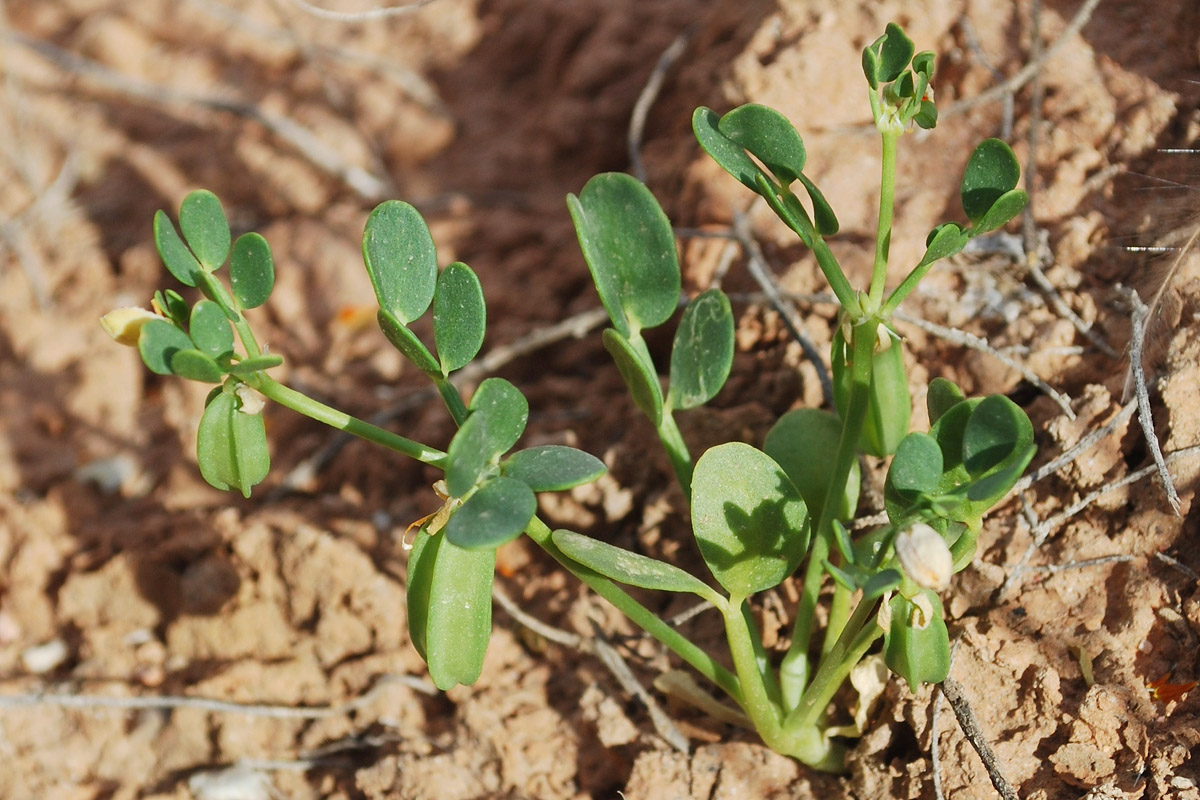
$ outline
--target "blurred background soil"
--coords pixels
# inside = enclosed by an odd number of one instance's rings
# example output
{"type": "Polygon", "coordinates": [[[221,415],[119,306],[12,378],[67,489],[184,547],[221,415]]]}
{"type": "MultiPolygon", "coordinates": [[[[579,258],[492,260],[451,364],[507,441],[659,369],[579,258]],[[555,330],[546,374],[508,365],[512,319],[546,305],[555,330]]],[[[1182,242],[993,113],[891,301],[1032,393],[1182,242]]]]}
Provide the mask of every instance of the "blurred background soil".
{"type": "MultiPolygon", "coordinates": [[[[1067,28],[1083,4],[1045,1],[1038,16],[1042,45],[1063,44],[1041,67],[1040,119],[1031,117],[1031,84],[959,106],[1014,77],[1032,57],[1032,3],[991,0],[711,0],[436,0],[410,13],[349,21],[316,15],[299,0],[7,0],[0,7],[0,797],[9,798],[438,798],[935,798],[934,768],[945,798],[995,796],[982,765],[940,695],[891,682],[843,776],[818,775],[686,707],[667,706],[692,747],[678,752],[596,658],[550,642],[499,611],[484,674],[477,686],[433,694],[405,631],[403,528],[438,505],[431,472],[359,442],[331,451],[335,433],[277,407],[267,411],[274,472],[249,500],[212,490],[200,479],[192,449],[206,388],[152,375],[99,329],[98,316],[171,285],[151,245],[151,217],[201,186],[219,194],[236,231],[260,230],[274,247],[278,289],[252,320],[291,385],[362,417],[386,412],[393,429],[441,447],[453,433],[447,416],[376,329],[359,246],[364,219],[379,200],[402,197],[427,215],[443,263],[464,259],[480,273],[489,307],[488,354],[597,305],[563,202],[596,172],[631,168],[627,136],[633,106],[669,45],[685,36],[638,142],[648,183],[678,227],[721,232],[750,202],[746,192],[701,155],[690,134],[691,110],[756,101],[779,107],[805,135],[811,172],[843,222],[833,247],[858,284],[869,272],[878,168],[858,54],[892,20],[939,57],[935,85],[943,117],[936,131],[902,140],[893,264],[916,263],[933,224],[958,217],[957,184],[972,145],[988,135],[1009,139],[1024,164],[1037,140],[1033,229],[1005,253],[965,255],[935,269],[905,312],[986,339],[1067,397],[1075,416],[996,358],[903,323],[918,408],[930,377],[953,378],[970,394],[1004,392],[1027,408],[1039,433],[1038,468],[1121,411],[1132,285],[1148,299],[1165,283],[1147,358],[1157,432],[1167,453],[1200,444],[1200,258],[1149,257],[1123,248],[1179,245],[1195,228],[1197,155],[1169,152],[1200,140],[1200,7],[1190,0],[1101,1],[1078,32],[1067,28]],[[179,696],[242,704],[120,708],[129,699],[179,696]],[[1053,296],[1026,273],[1029,254],[1038,255],[1053,296]]],[[[1200,677],[1200,592],[1194,458],[1171,463],[1183,505],[1176,516],[1153,475],[1107,493],[1073,516],[1071,504],[1151,463],[1139,426],[1126,416],[1110,436],[1003,505],[987,522],[977,562],[946,594],[959,680],[1006,775],[1024,798],[1200,798],[1200,695],[1152,689],[1151,681],[1184,686],[1200,677]]],[[[526,444],[569,443],[604,457],[611,474],[595,485],[542,501],[546,519],[701,571],[669,471],[592,329],[507,361],[498,369],[528,394],[533,411],[526,444]]],[[[757,293],[738,247],[723,281],[739,318],[735,374],[715,402],[682,422],[695,447],[736,439],[757,443],[779,413],[823,401],[815,369],[757,293]]],[[[672,662],[610,609],[519,541],[501,552],[500,587],[540,620],[582,636],[608,636],[645,684],[672,662]]],[[[751,226],[783,288],[801,294],[825,290],[811,258],[759,207],[751,226]]],[[[682,236],[686,291],[705,290],[724,267],[727,239],[682,236]]],[[[790,584],[762,599],[761,625],[777,647],[795,594],[790,584]]],[[[835,323],[831,305],[800,303],[802,330],[824,351],[835,323]]],[[[717,650],[720,624],[700,614],[685,632],[717,650]]],[[[879,510],[880,465],[871,463],[863,513],[879,510]]],[[[358,13],[372,6],[345,0],[322,8],[358,13]]],[[[685,605],[647,596],[665,614],[685,605]]]]}

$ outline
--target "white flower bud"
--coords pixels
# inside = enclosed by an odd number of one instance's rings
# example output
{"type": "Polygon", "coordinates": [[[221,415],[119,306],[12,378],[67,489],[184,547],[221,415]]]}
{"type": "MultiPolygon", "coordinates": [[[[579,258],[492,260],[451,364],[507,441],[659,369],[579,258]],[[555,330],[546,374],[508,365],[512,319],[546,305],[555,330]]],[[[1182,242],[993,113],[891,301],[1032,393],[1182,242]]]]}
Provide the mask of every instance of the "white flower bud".
{"type": "Polygon", "coordinates": [[[897,534],[894,545],[897,557],[905,573],[920,587],[941,591],[948,587],[953,571],[953,557],[942,536],[928,524],[916,523],[897,534]]]}
{"type": "Polygon", "coordinates": [[[136,347],[142,326],[148,321],[161,318],[153,312],[140,307],[122,307],[109,312],[100,318],[100,323],[107,333],[117,342],[124,345],[136,347]]]}
{"type": "Polygon", "coordinates": [[[239,411],[251,415],[260,413],[265,406],[266,398],[256,390],[245,384],[241,384],[236,388],[235,393],[240,401],[239,411]]]}

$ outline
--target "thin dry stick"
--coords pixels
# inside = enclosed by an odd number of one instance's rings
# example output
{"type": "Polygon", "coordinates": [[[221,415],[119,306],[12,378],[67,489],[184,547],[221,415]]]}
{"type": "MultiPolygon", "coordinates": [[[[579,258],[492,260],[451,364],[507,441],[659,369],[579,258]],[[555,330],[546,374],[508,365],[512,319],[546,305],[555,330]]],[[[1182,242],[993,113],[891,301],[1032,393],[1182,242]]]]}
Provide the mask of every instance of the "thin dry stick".
{"type": "Polygon", "coordinates": [[[1057,564],[1036,566],[1027,568],[1029,572],[1051,575],[1078,569],[1085,569],[1117,563],[1125,563],[1137,560],[1138,556],[1126,554],[1119,554],[1057,564]]]}
{"type": "Polygon", "coordinates": [[[594,631],[590,644],[599,660],[607,667],[625,691],[639,698],[645,706],[653,724],[660,736],[679,752],[687,753],[689,748],[687,739],[681,732],[655,699],[635,677],[626,662],[615,648],[608,643],[595,620],[591,620],[594,631]]]}
{"type": "Polygon", "coordinates": [[[0,709],[10,709],[43,706],[88,710],[100,709],[153,710],[188,708],[214,713],[237,714],[258,717],[289,719],[318,719],[350,713],[368,704],[387,684],[400,683],[424,694],[437,695],[437,690],[428,681],[408,675],[384,675],[365,693],[344,703],[326,706],[301,707],[242,703],[190,696],[137,696],[127,697],[49,692],[39,692],[0,696],[0,709]]]}
{"type": "Polygon", "coordinates": [[[958,682],[948,676],[941,685],[941,691],[949,702],[965,736],[980,757],[995,789],[1003,800],[1019,800],[1018,796],[1001,771],[994,753],[986,740],[976,717],[958,682]]]}
{"type": "Polygon", "coordinates": [[[1196,581],[1200,581],[1200,574],[1190,568],[1176,559],[1164,553],[1159,552],[1155,554],[1156,558],[1161,561],[1176,569],[1187,576],[1196,581]]]}
{"type": "MultiPolygon", "coordinates": [[[[991,74],[995,81],[1004,81],[1004,75],[991,61],[980,45],[974,26],[969,16],[963,15],[960,23],[968,46],[977,59],[991,74]]],[[[1003,113],[1000,136],[1003,140],[1008,140],[1011,136],[1013,124],[1015,100],[1014,92],[1007,92],[1003,98],[1003,113]]]]}
{"type": "Polygon", "coordinates": [[[1004,83],[993,87],[978,95],[955,102],[939,113],[940,118],[944,119],[956,114],[962,113],[978,105],[993,101],[1015,93],[1038,75],[1043,65],[1057,53],[1090,19],[1093,12],[1100,0],[1087,0],[1079,9],[1053,45],[1043,51],[1004,83]]]}
{"type": "Polygon", "coordinates": [[[556,628],[528,614],[516,604],[498,584],[493,583],[493,597],[512,619],[542,637],[565,647],[595,656],[610,672],[624,691],[639,698],[646,707],[656,731],[675,748],[686,753],[688,748],[686,739],[653,697],[639,682],[621,655],[606,640],[596,622],[592,620],[593,636],[588,638],[556,628]]]}
{"type": "Polygon", "coordinates": [[[1134,380],[1134,390],[1138,408],[1138,418],[1148,447],[1152,455],[1169,502],[1176,515],[1180,515],[1180,501],[1172,479],[1167,469],[1154,427],[1142,359],[1142,351],[1149,309],[1141,300],[1136,290],[1127,289],[1128,297],[1132,307],[1132,326],[1130,346],[1130,367],[1134,380]]]}
{"type": "Polygon", "coordinates": [[[652,106],[659,94],[668,72],[674,64],[682,55],[695,29],[690,26],[677,36],[660,56],[650,77],[636,100],[631,116],[627,135],[628,151],[632,173],[639,181],[646,182],[647,178],[640,151],[647,117],[652,106]]]}
{"type": "Polygon", "coordinates": [[[396,195],[396,187],[388,177],[374,174],[358,166],[346,163],[340,155],[310,131],[289,118],[268,112],[255,105],[217,95],[186,92],[152,82],[125,76],[98,63],[44,41],[15,32],[0,35],[0,39],[12,41],[38,53],[65,71],[83,78],[107,90],[131,97],[163,105],[179,105],[235,114],[258,122],[320,170],[339,180],[365,200],[375,202],[396,195]]]}
{"type": "Polygon", "coordinates": [[[314,5],[303,0],[288,0],[298,9],[318,18],[345,23],[356,23],[407,15],[414,13],[422,8],[431,4],[437,0],[416,0],[406,5],[382,7],[358,12],[343,12],[330,10],[314,5]]]}
{"type": "Polygon", "coordinates": [[[805,356],[816,371],[822,389],[823,405],[832,404],[833,397],[832,383],[821,354],[801,330],[802,323],[793,304],[786,299],[776,283],[758,243],[754,238],[750,230],[748,218],[745,213],[736,213],[733,219],[734,231],[747,256],[749,271],[763,291],[769,304],[778,314],[791,335],[799,344],[805,356]]]}
{"type": "Polygon", "coordinates": [[[1018,494],[1027,490],[1031,485],[1044,479],[1073,462],[1081,455],[1109,436],[1122,424],[1131,417],[1136,409],[1136,401],[1130,401],[1106,424],[1090,432],[1052,461],[1021,478],[1014,487],[1013,492],[1018,494]]]}
{"type": "MultiPolygon", "coordinates": [[[[1153,464],[1128,474],[1119,480],[1101,487],[1073,503],[1058,513],[1038,523],[1034,518],[1031,525],[1033,540],[1006,580],[996,592],[996,598],[1002,598],[1028,569],[1028,563],[1035,551],[1064,523],[1106,494],[1131,484],[1159,470],[1158,465],[1153,464]]],[[[1200,454],[1200,444],[1172,452],[1165,457],[1164,462],[1169,464],[1181,458],[1200,454]]],[[[1027,512],[1032,516],[1032,509],[1027,512]]]]}
{"type": "MultiPolygon", "coordinates": [[[[581,338],[608,319],[607,312],[601,307],[576,314],[558,323],[534,330],[511,344],[496,347],[481,359],[472,362],[450,377],[451,382],[457,386],[474,382],[496,371],[511,361],[567,338],[581,338]]],[[[310,483],[354,436],[338,431],[326,444],[294,467],[283,479],[275,492],[297,491],[310,483]]],[[[408,394],[400,401],[370,417],[371,423],[381,427],[411,409],[421,405],[437,395],[437,390],[430,385],[408,394]]]]}
{"type": "Polygon", "coordinates": [[[984,339],[961,330],[942,326],[896,310],[894,318],[952,343],[986,353],[1011,368],[1017,371],[1028,381],[1053,400],[1067,418],[1073,420],[1077,417],[1070,405],[1070,399],[1056,390],[1029,369],[992,346],[984,339]]]}

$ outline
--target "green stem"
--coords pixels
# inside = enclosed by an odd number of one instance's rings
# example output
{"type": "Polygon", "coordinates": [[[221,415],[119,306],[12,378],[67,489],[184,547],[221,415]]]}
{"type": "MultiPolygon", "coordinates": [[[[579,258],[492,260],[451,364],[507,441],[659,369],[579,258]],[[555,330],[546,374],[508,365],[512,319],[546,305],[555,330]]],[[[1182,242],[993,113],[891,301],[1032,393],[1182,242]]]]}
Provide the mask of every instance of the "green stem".
{"type": "Polygon", "coordinates": [[[826,656],[833,646],[843,630],[850,615],[850,608],[852,593],[842,584],[836,583],[834,587],[834,593],[830,604],[829,617],[825,632],[822,650],[822,657],[826,656]]]}
{"type": "Polygon", "coordinates": [[[857,295],[828,245],[822,237],[814,235],[812,250],[819,266],[841,306],[852,319],[856,319],[863,313],[857,295]]]}
{"type": "Polygon", "coordinates": [[[880,197],[875,256],[869,295],[873,308],[879,308],[883,301],[887,277],[887,263],[890,247],[893,219],[897,141],[900,135],[890,130],[881,130],[882,154],[880,197]]]}
{"type": "Polygon", "coordinates": [[[868,408],[872,358],[877,337],[878,319],[871,317],[853,327],[851,337],[853,352],[850,368],[850,398],[843,420],[843,426],[829,484],[815,532],[800,601],[793,627],[792,641],[781,665],[784,698],[789,708],[805,687],[797,685],[798,681],[807,679],[809,672],[807,661],[811,643],[816,606],[825,570],[822,562],[830,555],[833,533],[833,522],[858,452],[858,445],[868,408]]]}
{"type": "Polygon", "coordinates": [[[670,460],[685,497],[690,504],[691,494],[691,483],[694,466],[690,453],[676,422],[671,408],[664,405],[661,422],[658,428],[658,434],[670,460]]]}
{"type": "Polygon", "coordinates": [[[743,612],[744,598],[735,596],[730,598],[728,607],[724,611],[727,640],[734,666],[740,680],[743,692],[742,707],[765,742],[769,744],[781,734],[781,708],[771,701],[753,642],[743,612]]]}
{"type": "Polygon", "coordinates": [[[320,422],[401,453],[423,463],[441,467],[446,457],[444,452],[398,435],[315,400],[276,381],[263,373],[247,378],[246,382],[269,399],[320,422]]]}
{"type": "Polygon", "coordinates": [[[538,518],[534,516],[525,532],[556,561],[599,595],[607,600],[633,622],[658,641],[666,646],[703,676],[719,687],[739,705],[743,705],[743,692],[738,678],[701,649],[632,597],[614,582],[581,566],[564,555],[553,543],[550,529],[538,518]]]}
{"type": "Polygon", "coordinates": [[[433,375],[432,378],[456,426],[461,428],[468,415],[468,411],[457,388],[445,377],[433,375]]]}
{"type": "Polygon", "coordinates": [[[872,644],[883,632],[876,622],[874,615],[878,606],[878,598],[860,602],[834,645],[822,660],[810,686],[805,692],[799,704],[789,715],[783,724],[786,730],[800,730],[816,725],[831,699],[855,665],[860,661],[872,644]]]}

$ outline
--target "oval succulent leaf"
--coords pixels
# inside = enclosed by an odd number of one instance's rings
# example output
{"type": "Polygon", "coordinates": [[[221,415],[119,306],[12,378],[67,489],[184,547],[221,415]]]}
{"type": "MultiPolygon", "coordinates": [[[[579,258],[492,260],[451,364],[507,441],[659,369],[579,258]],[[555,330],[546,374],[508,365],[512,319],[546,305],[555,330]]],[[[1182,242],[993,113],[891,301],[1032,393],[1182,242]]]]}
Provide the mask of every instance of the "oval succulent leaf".
{"type": "Polygon", "coordinates": [[[1032,441],[1032,427],[1023,411],[1007,398],[1001,395],[992,395],[985,398],[975,407],[966,424],[963,434],[962,451],[963,463],[970,475],[977,476],[999,465],[1021,445],[1032,441]]]}
{"type": "Polygon", "coordinates": [[[914,431],[904,438],[897,448],[885,484],[909,497],[918,495],[936,492],[943,472],[942,452],[936,440],[927,434],[914,431]]]}
{"type": "Polygon", "coordinates": [[[1001,197],[1015,188],[1020,178],[1019,164],[1011,148],[1000,139],[992,138],[983,141],[975,149],[969,159],[961,184],[961,198],[964,211],[973,224],[978,224],[1001,197]]]}
{"type": "Polygon", "coordinates": [[[479,351],[484,340],[486,321],[486,308],[481,283],[472,269],[462,262],[451,263],[438,277],[433,302],[434,339],[443,374],[447,375],[469,363],[479,351]]]}
{"type": "Polygon", "coordinates": [[[272,292],[275,278],[272,253],[266,239],[259,234],[251,232],[242,235],[234,242],[230,264],[230,277],[233,294],[244,309],[256,308],[264,304],[272,292]]]}
{"type": "Polygon", "coordinates": [[[197,349],[215,360],[233,353],[234,342],[233,331],[223,310],[216,303],[209,300],[200,300],[192,307],[189,323],[189,333],[197,349]]]}
{"type": "Polygon", "coordinates": [[[944,223],[931,231],[927,239],[927,250],[918,265],[919,268],[956,254],[962,250],[970,239],[972,235],[955,223],[944,223]]]}
{"type": "Polygon", "coordinates": [[[671,354],[669,387],[667,404],[673,408],[690,409],[701,405],[715,397],[727,379],[732,366],[734,351],[734,320],[729,301],[725,294],[718,289],[710,289],[697,297],[686,308],[677,329],[671,354]]]}
{"type": "Polygon", "coordinates": [[[624,584],[652,590],[695,594],[717,605],[721,603],[719,595],[696,577],[673,565],[628,551],[599,540],[567,530],[555,530],[552,535],[554,544],[570,559],[607,578],[624,584]]]}
{"type": "Polygon", "coordinates": [[[247,375],[283,364],[283,357],[276,354],[264,354],[259,356],[244,359],[230,365],[228,372],[234,375],[247,375]]]}
{"type": "Polygon", "coordinates": [[[998,229],[1021,213],[1028,201],[1028,196],[1023,190],[1013,189],[1001,195],[969,232],[972,237],[998,229]]]}
{"type": "MultiPolygon", "coordinates": [[[[699,107],[693,113],[693,132],[702,149],[728,173],[752,191],[760,192],[758,182],[761,177],[771,187],[770,180],[765,173],[746,152],[745,148],[734,141],[720,130],[721,117],[707,107],[699,107]]],[[[773,190],[769,190],[766,196],[774,194],[773,190]]]]}
{"type": "Polygon", "coordinates": [[[502,464],[502,473],[526,484],[535,492],[550,491],[561,491],[594,481],[603,475],[606,470],[604,463],[590,454],[571,447],[559,445],[547,445],[517,451],[502,464]]]}
{"type": "Polygon", "coordinates": [[[166,213],[160,210],[154,216],[153,229],[156,248],[164,264],[170,273],[183,284],[190,287],[196,286],[196,274],[204,271],[196,258],[184,243],[166,213]]]}
{"type": "Polygon", "coordinates": [[[172,375],[171,359],[177,352],[193,348],[194,344],[187,334],[165,320],[150,320],[142,326],[138,341],[139,352],[145,365],[153,372],[160,375],[172,375]]]}
{"type": "Polygon", "coordinates": [[[445,527],[445,536],[457,546],[470,549],[483,548],[494,549],[520,535],[524,530],[536,512],[537,502],[533,491],[523,482],[514,478],[499,476],[485,483],[454,512],[445,527]]]}
{"type": "Polygon", "coordinates": [[[388,311],[402,324],[407,325],[424,314],[433,299],[437,276],[436,252],[431,234],[421,215],[412,205],[396,200],[388,200],[376,207],[368,218],[363,236],[363,251],[364,261],[381,309],[388,311]]]}
{"type": "Polygon", "coordinates": [[[578,196],[568,195],[568,205],[582,250],[602,302],[616,328],[627,337],[642,329],[663,324],[674,312],[680,299],[681,281],[676,243],[669,220],[648,188],[631,176],[623,173],[603,173],[589,180],[578,196]]]}
{"type": "Polygon", "coordinates": [[[933,379],[928,386],[926,402],[929,419],[931,424],[936,423],[941,416],[954,406],[966,399],[957,385],[947,379],[938,377],[933,379]]]}
{"type": "Polygon", "coordinates": [[[763,105],[751,103],[735,108],[723,116],[718,123],[719,132],[757,158],[772,172],[782,185],[786,186],[800,177],[806,162],[806,151],[802,138],[794,126],[784,115],[772,108],[763,105]]]}
{"type": "MultiPolygon", "coordinates": [[[[829,466],[831,455],[837,452],[842,426],[837,416],[825,410],[809,408],[798,408],[785,413],[768,432],[762,449],[785,471],[804,499],[813,518],[820,517],[832,476],[829,466]]],[[[837,508],[837,519],[845,520],[852,517],[857,507],[861,483],[861,469],[857,459],[852,464],[849,478],[837,508]]]]}
{"type": "Polygon", "coordinates": [[[890,629],[885,632],[884,660],[891,670],[905,679],[914,692],[922,682],[939,683],[948,676],[950,664],[950,651],[948,633],[944,622],[942,604],[936,593],[923,589],[919,596],[925,599],[915,603],[900,595],[895,596],[890,600],[891,620],[890,629]]]}
{"type": "Polygon", "coordinates": [[[225,373],[215,360],[206,353],[199,350],[190,348],[177,351],[171,357],[170,362],[172,373],[181,378],[209,383],[220,383],[223,379],[225,373]]]}
{"type": "Polygon", "coordinates": [[[645,363],[649,356],[644,356],[616,329],[606,329],[602,337],[604,345],[611,355],[630,392],[635,404],[657,428],[661,423],[664,403],[658,377],[652,365],[645,363]]]}
{"type": "Polygon", "coordinates": [[[491,595],[495,563],[495,549],[472,550],[458,547],[444,535],[432,536],[422,531],[418,536],[410,556],[408,574],[407,604],[410,635],[415,647],[427,663],[431,679],[438,688],[445,691],[459,684],[472,685],[482,673],[484,659],[490,638],[492,606],[491,595]]]}
{"type": "Polygon", "coordinates": [[[445,478],[449,495],[462,498],[497,461],[499,456],[511,449],[523,432],[528,416],[528,403],[519,390],[505,379],[489,378],[482,382],[471,399],[469,406],[470,414],[452,440],[448,452],[448,464],[445,478]]]}
{"type": "Polygon", "coordinates": [[[229,253],[231,238],[229,225],[219,200],[211,191],[199,190],[188,194],[181,205],[179,219],[183,235],[189,247],[206,270],[211,272],[223,265],[229,253]]]}
{"type": "Polygon", "coordinates": [[[804,186],[813,204],[813,216],[817,233],[823,236],[830,236],[835,234],[840,230],[840,225],[832,208],[818,187],[806,176],[800,174],[799,179],[804,186]]]}
{"type": "Polygon", "coordinates": [[[735,598],[744,598],[756,592],[772,588],[793,572],[807,551],[810,533],[808,513],[802,497],[780,466],[764,453],[744,443],[732,442],[709,449],[697,461],[693,478],[692,512],[693,528],[702,556],[719,583],[735,598]]]}

